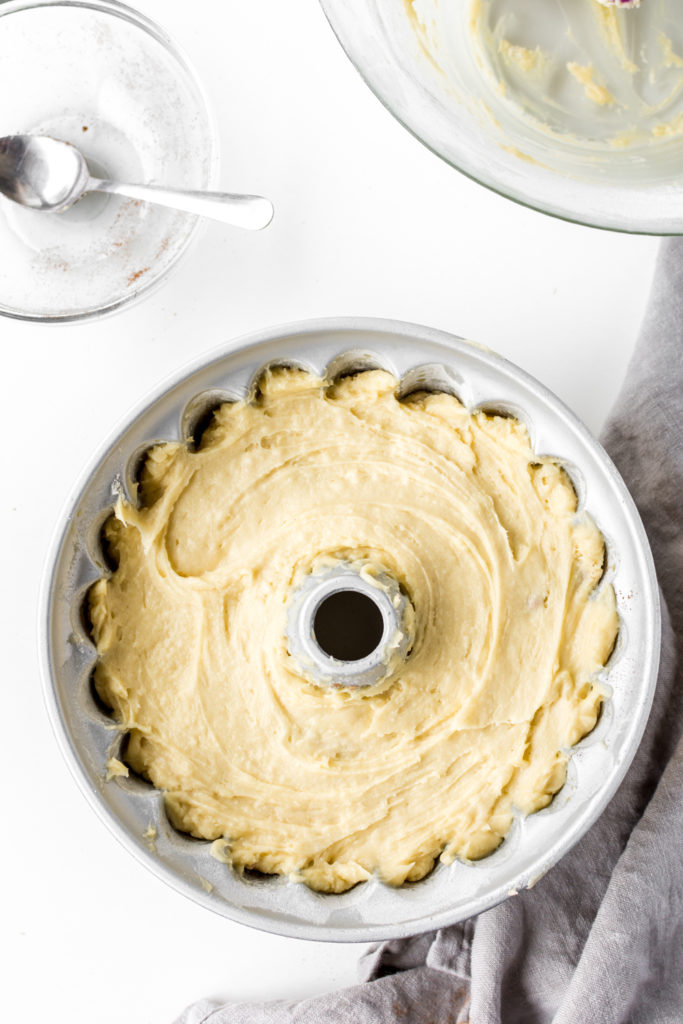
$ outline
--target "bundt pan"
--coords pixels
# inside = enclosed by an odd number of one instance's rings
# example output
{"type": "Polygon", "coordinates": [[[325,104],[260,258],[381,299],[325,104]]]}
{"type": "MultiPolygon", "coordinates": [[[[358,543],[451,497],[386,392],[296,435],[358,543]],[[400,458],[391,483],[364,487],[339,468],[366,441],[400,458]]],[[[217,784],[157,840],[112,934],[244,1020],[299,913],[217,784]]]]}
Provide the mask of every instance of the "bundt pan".
{"type": "Polygon", "coordinates": [[[97,454],[70,500],[58,530],[43,587],[39,628],[47,708],[66,759],[91,805],[126,848],[160,878],[201,905],[238,922],[283,935],[332,941],[368,941],[404,936],[456,922],[487,909],[533,884],[578,842],[612,798],[636,751],[650,708],[658,667],[660,624],[656,580],[647,540],[633,501],[607,454],[575,416],[551,393],[531,377],[491,351],[436,330],[393,321],[348,318],[313,321],[263,330],[200,362],[149,396],[97,454]],[[82,612],[88,587],[107,570],[98,538],[120,490],[130,493],[142,452],[156,441],[190,438],[202,418],[222,400],[243,397],[264,366],[275,363],[296,365],[330,377],[358,369],[381,367],[394,373],[404,394],[418,389],[454,392],[466,406],[514,414],[527,425],[535,453],[556,457],[570,474],[580,502],[603,532],[607,548],[607,577],[615,589],[620,623],[619,639],[601,679],[610,688],[597,727],[571,750],[567,781],[548,807],[525,818],[518,816],[502,846],[481,861],[440,864],[424,880],[393,889],[375,878],[340,895],[322,894],[282,877],[240,875],[210,854],[211,843],[177,833],[165,816],[162,794],[136,776],[107,778],[106,762],[118,754],[124,739],[95,697],[90,681],[96,656],[82,612]]]}

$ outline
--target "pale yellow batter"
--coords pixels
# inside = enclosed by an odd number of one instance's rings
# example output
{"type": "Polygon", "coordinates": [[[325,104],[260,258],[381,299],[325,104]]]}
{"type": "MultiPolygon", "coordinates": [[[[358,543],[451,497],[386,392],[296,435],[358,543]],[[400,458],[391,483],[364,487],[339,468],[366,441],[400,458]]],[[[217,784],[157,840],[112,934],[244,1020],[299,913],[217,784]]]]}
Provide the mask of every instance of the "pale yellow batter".
{"type": "Polygon", "coordinates": [[[95,685],[131,738],[124,759],[163,791],[172,824],[208,841],[235,867],[291,875],[322,891],[342,891],[376,873],[391,885],[424,877],[436,859],[479,858],[494,850],[506,835],[515,807],[528,814],[546,805],[564,782],[568,748],[594,727],[604,691],[595,678],[612,650],[619,625],[612,586],[600,585],[605,547],[596,525],[577,509],[571,482],[556,461],[534,456],[525,427],[515,419],[468,411],[452,396],[431,393],[398,402],[394,377],[382,371],[368,371],[329,386],[303,371],[269,371],[255,400],[221,406],[197,453],[173,442],[153,448],[143,470],[138,508],[121,499],[106,531],[118,569],[91,589],[90,612],[99,655],[95,685]],[[297,675],[285,638],[288,603],[297,581],[330,558],[374,565],[397,578],[415,608],[415,639],[406,661],[375,689],[330,691],[297,675]]]}

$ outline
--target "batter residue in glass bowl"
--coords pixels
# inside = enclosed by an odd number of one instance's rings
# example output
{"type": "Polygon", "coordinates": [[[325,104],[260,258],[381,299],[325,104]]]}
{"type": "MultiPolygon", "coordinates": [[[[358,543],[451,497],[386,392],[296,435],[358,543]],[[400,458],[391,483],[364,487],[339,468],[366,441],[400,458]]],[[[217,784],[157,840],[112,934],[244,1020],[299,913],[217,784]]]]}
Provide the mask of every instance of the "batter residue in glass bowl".
{"type": "Polygon", "coordinates": [[[613,588],[602,580],[605,542],[595,524],[579,509],[570,479],[556,460],[534,454],[523,422],[509,416],[466,409],[453,395],[417,393],[399,401],[395,377],[375,369],[329,383],[298,369],[271,369],[251,399],[220,406],[195,451],[180,443],[160,443],[147,452],[136,505],[121,497],[105,531],[115,570],[93,586],[88,597],[93,637],[97,646],[96,688],[130,738],[123,759],[163,792],[169,820],[179,829],[216,843],[216,852],[236,868],[288,875],[322,891],[342,891],[376,874],[394,886],[426,876],[436,859],[481,858],[495,849],[508,833],[516,809],[527,814],[547,805],[564,781],[569,748],[594,727],[606,691],[598,676],[615,643],[618,624],[613,588]],[[410,648],[379,684],[350,690],[319,685],[299,669],[287,646],[287,618],[292,596],[308,576],[334,564],[361,566],[364,575],[394,579],[412,607],[410,648]]]}
{"type": "Polygon", "coordinates": [[[413,25],[434,62],[447,73],[466,41],[484,79],[483,99],[488,89],[495,100],[485,99],[497,118],[497,100],[516,116],[525,118],[546,134],[616,148],[660,142],[683,134],[683,25],[677,0],[652,0],[635,10],[603,5],[590,0],[453,0],[452,4],[437,0],[406,0],[413,25]]]}

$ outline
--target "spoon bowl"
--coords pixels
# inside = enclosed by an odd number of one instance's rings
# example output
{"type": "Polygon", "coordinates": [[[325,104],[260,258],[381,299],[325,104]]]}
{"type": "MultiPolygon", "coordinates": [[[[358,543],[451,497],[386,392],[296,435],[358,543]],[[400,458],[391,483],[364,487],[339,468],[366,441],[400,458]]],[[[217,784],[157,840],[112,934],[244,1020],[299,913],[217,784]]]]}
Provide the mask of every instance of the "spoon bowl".
{"type": "Polygon", "coordinates": [[[70,144],[47,137],[24,135],[0,137],[0,192],[16,203],[38,210],[60,212],[70,207],[86,190],[90,176],[85,159],[78,149],[70,144]]]}

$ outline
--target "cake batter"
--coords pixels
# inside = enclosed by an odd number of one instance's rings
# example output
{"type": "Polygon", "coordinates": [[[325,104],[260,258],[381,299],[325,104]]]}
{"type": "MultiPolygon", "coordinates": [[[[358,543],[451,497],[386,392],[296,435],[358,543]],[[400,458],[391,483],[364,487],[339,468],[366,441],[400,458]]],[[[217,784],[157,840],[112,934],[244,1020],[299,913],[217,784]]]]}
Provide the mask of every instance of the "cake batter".
{"type": "Polygon", "coordinates": [[[436,861],[484,857],[502,843],[517,810],[526,815],[546,806],[565,780],[568,749],[594,728],[605,690],[599,679],[619,628],[613,588],[601,580],[605,555],[602,534],[578,505],[570,479],[556,460],[534,455],[525,426],[518,419],[466,409],[453,395],[421,393],[399,402],[396,379],[384,371],[368,371],[330,383],[293,368],[267,371],[251,399],[220,406],[196,451],[181,443],[159,443],[146,456],[136,505],[120,497],[105,534],[117,569],[90,588],[90,614],[97,651],[96,687],[129,738],[122,760],[161,790],[173,826],[207,841],[235,868],[287,875],[324,892],[340,892],[376,874],[391,886],[425,877],[436,861]],[[395,578],[414,611],[411,650],[378,686],[354,690],[325,688],[300,673],[286,646],[288,601],[305,576],[338,560],[395,578]]]}

